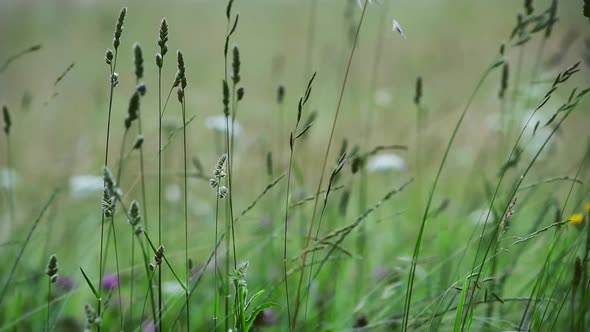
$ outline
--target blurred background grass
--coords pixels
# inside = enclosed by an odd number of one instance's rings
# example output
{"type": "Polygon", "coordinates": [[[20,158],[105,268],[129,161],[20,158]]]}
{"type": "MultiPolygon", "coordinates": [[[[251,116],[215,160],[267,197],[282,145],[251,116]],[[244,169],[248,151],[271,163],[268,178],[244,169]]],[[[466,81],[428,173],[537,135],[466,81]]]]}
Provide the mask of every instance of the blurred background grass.
{"type": "MultiPolygon", "coordinates": [[[[65,190],[45,230],[36,234],[36,241],[48,234],[45,248],[59,255],[65,271],[75,271],[82,260],[89,267],[97,255],[88,255],[95,237],[98,197],[80,199],[68,194],[68,182],[73,175],[101,174],[108,99],[108,68],[104,62],[104,50],[111,46],[114,21],[122,4],[129,8],[118,64],[120,79],[114,102],[111,160],[116,160],[129,98],[135,84],[131,44],[139,41],[144,51],[148,96],[142,100],[150,203],[156,200],[157,132],[157,73],[154,60],[159,22],[165,16],[170,24],[170,53],[166,61],[163,82],[172,82],[176,68],[173,51],[183,49],[188,73],[187,113],[196,118],[189,126],[189,155],[199,157],[209,172],[221,152],[216,148],[219,137],[205,125],[207,117],[222,114],[221,91],[226,1],[59,1],[3,0],[0,6],[0,61],[34,44],[41,43],[43,48],[14,62],[0,77],[0,102],[8,105],[13,113],[13,161],[17,174],[17,220],[27,221],[55,186],[65,190]],[[76,65],[56,87],[54,81],[72,62],[76,65]]],[[[477,79],[496,56],[501,43],[507,39],[522,8],[522,1],[433,0],[426,2],[404,0],[369,7],[336,132],[336,147],[343,138],[366,149],[374,145],[405,144],[410,151],[400,153],[409,165],[407,171],[373,175],[370,180],[369,202],[375,201],[387,189],[416,173],[414,158],[416,139],[416,109],[412,102],[416,76],[423,77],[428,120],[420,139],[424,147],[426,165],[417,194],[378,213],[383,218],[403,211],[403,218],[381,235],[379,224],[373,226],[372,259],[378,263],[391,259],[391,247],[400,255],[409,255],[415,237],[420,207],[453,126],[477,79]],[[375,92],[370,90],[378,33],[385,33],[375,92]],[[403,26],[407,41],[390,29],[393,18],[403,26]],[[370,142],[364,142],[369,129],[370,142]]],[[[239,212],[270,182],[265,171],[265,153],[273,151],[279,175],[285,169],[289,135],[280,136],[280,121],[288,129],[294,123],[297,102],[312,71],[318,72],[309,110],[318,110],[318,119],[305,143],[297,153],[298,167],[297,188],[310,194],[315,186],[350,46],[348,39],[349,24],[344,16],[347,1],[319,1],[310,68],[306,68],[311,1],[275,0],[248,0],[235,3],[241,19],[234,40],[239,44],[242,58],[242,81],[247,93],[237,117],[245,131],[238,141],[234,193],[239,212]],[[275,104],[277,84],[284,83],[288,93],[282,110],[275,104]]],[[[493,127],[501,108],[497,98],[500,72],[496,72],[485,84],[461,130],[441,184],[440,199],[450,197],[455,214],[462,215],[482,205],[484,179],[494,174],[504,158],[498,159],[500,137],[493,127]]],[[[590,37],[579,1],[560,1],[559,21],[543,55],[540,79],[552,79],[556,73],[590,53],[583,43],[590,37]],[[578,37],[566,53],[561,41],[575,33],[578,37]],[[547,64],[554,55],[559,55],[559,62],[547,64]]],[[[561,132],[549,158],[536,176],[574,174],[584,149],[589,119],[586,101],[561,132]]],[[[195,179],[190,185],[194,237],[193,253],[200,262],[210,249],[213,195],[207,183],[195,179]]],[[[238,245],[253,264],[253,271],[264,270],[264,261],[249,253],[264,235],[255,232],[268,212],[264,205],[249,216],[255,231],[239,235],[238,245]]],[[[520,104],[512,115],[518,124],[527,109],[540,101],[549,84],[525,85],[518,90],[520,104]]],[[[181,184],[181,141],[175,140],[165,154],[166,186],[181,184]]],[[[174,243],[181,231],[181,203],[168,202],[165,210],[171,226],[165,228],[165,242],[174,243]]],[[[130,198],[139,197],[138,174],[133,162],[128,164],[122,186],[130,198]]],[[[539,37],[526,46],[522,79],[528,81],[539,41],[539,37]]],[[[164,121],[172,128],[181,125],[180,111],[173,95],[164,121]]],[[[577,79],[581,86],[588,85],[589,69],[587,61],[577,79]]],[[[1,233],[2,243],[11,240],[11,235],[27,225],[1,233]]],[[[454,230],[457,223],[440,223],[440,232],[454,230]]],[[[512,66],[517,60],[516,49],[507,54],[512,66]]],[[[545,9],[550,1],[535,1],[535,8],[545,9]]],[[[31,250],[43,261],[46,250],[31,250]]],[[[354,5],[354,25],[361,11],[354,5]]],[[[534,210],[543,204],[541,200],[528,208],[534,210]]]]}

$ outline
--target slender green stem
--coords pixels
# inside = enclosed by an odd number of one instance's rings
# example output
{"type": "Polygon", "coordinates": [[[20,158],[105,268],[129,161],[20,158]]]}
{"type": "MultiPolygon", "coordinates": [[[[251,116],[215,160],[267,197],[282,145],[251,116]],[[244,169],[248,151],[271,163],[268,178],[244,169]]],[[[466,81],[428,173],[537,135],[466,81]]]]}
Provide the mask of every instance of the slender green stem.
{"type": "Polygon", "coordinates": [[[45,331],[48,332],[49,332],[50,328],[49,329],[50,323],[50,314],[51,296],[51,287],[52,281],[51,283],[51,278],[48,278],[48,286],[47,305],[47,309],[46,326],[45,331]]]}
{"type": "MultiPolygon", "coordinates": [[[[285,203],[284,233],[283,254],[283,261],[285,290],[287,307],[288,319],[287,323],[289,327],[289,331],[293,331],[293,327],[291,324],[291,312],[289,296],[288,279],[288,272],[287,249],[287,245],[289,210],[290,193],[291,175],[292,177],[293,160],[295,145],[295,141],[291,148],[290,153],[287,179],[285,203]]],[[[298,130],[296,126],[295,131],[298,130]]]]}
{"type": "MultiPolygon", "coordinates": [[[[327,162],[333,139],[343,99],[347,84],[350,71],[362,25],[364,20],[366,11],[369,1],[365,1],[363,7],[362,12],[356,32],[347,65],[339,97],[338,102],[330,132],[330,134],[320,173],[320,179],[316,191],[316,198],[314,202],[314,206],[310,224],[307,236],[305,240],[305,249],[308,249],[311,238],[311,233],[314,227],[315,219],[319,200],[319,196],[324,178],[327,162]]],[[[294,308],[291,325],[293,330],[295,329],[300,303],[301,292],[305,268],[302,268],[300,272],[294,308]]],[[[302,258],[302,266],[305,266],[307,255],[307,251],[303,251],[305,252],[302,258]]]]}
{"type": "MultiPolygon", "coordinates": [[[[162,227],[161,223],[162,211],[162,99],[161,92],[162,70],[159,66],[158,73],[158,121],[159,125],[158,132],[158,242],[160,246],[162,243],[162,227]]],[[[158,331],[163,331],[162,316],[162,271],[161,266],[158,266],[158,317],[157,321],[158,327],[158,331]]]]}
{"type": "MultiPolygon", "coordinates": [[[[109,102],[108,111],[107,128],[105,142],[105,146],[104,167],[108,167],[108,165],[110,134],[111,120],[113,100],[115,84],[114,85],[113,77],[115,73],[118,55],[118,48],[115,48],[114,57],[112,64],[110,64],[110,75],[109,79],[110,81],[109,102]]],[[[104,235],[104,228],[105,218],[104,213],[101,213],[101,227],[100,246],[99,269],[99,285],[102,285],[103,275],[104,277],[103,260],[103,255],[104,249],[103,245],[104,235]]],[[[97,307],[97,314],[100,318],[102,314],[102,287],[99,287],[99,297],[97,307]]],[[[100,332],[101,329],[100,324],[97,328],[97,331],[100,332]]],[[[104,261],[106,262],[106,258],[104,261]]]]}
{"type": "Polygon", "coordinates": [[[135,236],[132,227],[131,238],[131,273],[130,280],[131,278],[129,301],[130,301],[129,312],[129,323],[130,321],[133,325],[133,316],[134,298],[134,294],[135,272],[135,236]]]}
{"type": "Polygon", "coordinates": [[[190,321],[189,294],[190,274],[188,252],[188,195],[187,172],[187,148],[186,125],[186,102],[185,97],[183,94],[181,105],[182,110],[183,128],[183,150],[184,172],[183,176],[184,182],[184,209],[185,243],[185,257],[186,279],[186,284],[187,286],[185,294],[186,300],[186,317],[187,331],[190,331],[190,321]]]}
{"type": "Polygon", "coordinates": [[[8,173],[7,174],[8,181],[7,196],[8,213],[9,219],[8,228],[10,231],[15,222],[14,219],[15,204],[14,195],[14,188],[13,178],[16,172],[12,168],[11,151],[10,140],[10,136],[8,133],[6,136],[6,164],[8,173]]]}
{"type": "MultiPolygon", "coordinates": [[[[113,235],[113,241],[115,253],[116,272],[117,278],[117,288],[118,298],[120,313],[120,327],[121,331],[124,331],[124,318],[122,306],[121,288],[120,277],[119,259],[118,254],[118,250],[116,234],[114,222],[114,213],[111,217],[111,231],[113,235]]],[[[102,288],[102,284],[98,286],[102,288]]]]}
{"type": "Polygon", "coordinates": [[[496,65],[492,65],[484,73],[477,84],[461,114],[452,134],[440,164],[428,197],[427,203],[423,215],[420,228],[415,246],[408,278],[403,316],[402,331],[407,331],[408,329],[409,318],[412,294],[417,262],[421,247],[427,221],[434,194],[451,148],[460,127],[477,93],[492,70],[496,65]]]}
{"type": "Polygon", "coordinates": [[[214,331],[217,331],[218,312],[219,298],[219,291],[218,287],[219,283],[218,270],[217,247],[218,239],[218,230],[219,208],[219,196],[216,191],[216,198],[215,221],[215,231],[214,254],[214,302],[213,319],[214,331]]]}

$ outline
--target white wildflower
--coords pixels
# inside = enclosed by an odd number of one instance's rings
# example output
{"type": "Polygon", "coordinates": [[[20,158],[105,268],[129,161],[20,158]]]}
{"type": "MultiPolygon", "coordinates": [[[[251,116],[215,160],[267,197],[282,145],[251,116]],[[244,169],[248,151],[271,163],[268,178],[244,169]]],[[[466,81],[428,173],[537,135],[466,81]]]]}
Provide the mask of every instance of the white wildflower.
{"type": "Polygon", "coordinates": [[[182,196],[182,193],[180,187],[176,184],[171,184],[166,187],[165,192],[165,197],[168,202],[173,203],[179,202],[182,196]]]}
{"type": "MultiPolygon", "coordinates": [[[[224,133],[225,133],[226,129],[226,117],[223,115],[219,115],[215,116],[211,116],[207,117],[206,122],[206,128],[224,133]]],[[[232,129],[231,119],[229,119],[229,132],[231,136],[237,137],[241,136],[243,131],[241,126],[239,122],[235,121],[233,127],[233,132],[232,129]]]]}
{"type": "Polygon", "coordinates": [[[390,106],[393,102],[393,98],[392,94],[389,89],[385,88],[381,88],[376,91],[374,97],[374,101],[376,106],[384,108],[390,106]]]}
{"type": "Polygon", "coordinates": [[[184,294],[184,290],[182,286],[176,281],[167,281],[162,283],[162,292],[168,295],[173,296],[179,296],[184,294]]]}
{"type": "Polygon", "coordinates": [[[368,172],[375,172],[391,170],[402,171],[406,170],[406,163],[404,159],[399,156],[395,154],[384,154],[376,156],[369,159],[367,163],[367,168],[368,172]]]}
{"type": "Polygon", "coordinates": [[[483,225],[485,222],[487,217],[488,221],[488,225],[495,222],[495,217],[492,211],[486,208],[482,208],[473,211],[469,214],[469,218],[471,222],[478,225],[483,225]],[[488,218],[488,214],[489,212],[489,216],[488,218]]]}
{"type": "Polygon", "coordinates": [[[104,188],[104,179],[102,176],[90,175],[78,175],[70,178],[69,182],[70,192],[71,196],[80,199],[88,197],[98,193],[102,192],[104,188]]]}

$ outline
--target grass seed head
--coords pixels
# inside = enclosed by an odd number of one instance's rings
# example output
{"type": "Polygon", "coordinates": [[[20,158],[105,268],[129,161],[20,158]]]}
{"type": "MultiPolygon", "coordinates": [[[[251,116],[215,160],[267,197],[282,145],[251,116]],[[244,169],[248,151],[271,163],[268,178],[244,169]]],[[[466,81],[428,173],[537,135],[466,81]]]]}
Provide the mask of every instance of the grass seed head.
{"type": "Polygon", "coordinates": [[[114,36],[113,41],[113,46],[115,50],[117,50],[120,44],[120,38],[122,33],[124,29],[124,23],[127,11],[127,7],[123,7],[120,13],[116,24],[114,36]]]}
{"type": "Polygon", "coordinates": [[[244,88],[243,87],[239,87],[237,90],[237,100],[240,101],[243,99],[245,92],[244,88]]]}
{"type": "Polygon", "coordinates": [[[143,78],[144,72],[144,67],[143,65],[144,61],[141,47],[139,43],[135,43],[133,46],[134,58],[134,62],[136,79],[139,80],[143,78]]]}
{"type": "Polygon", "coordinates": [[[233,84],[236,85],[240,82],[241,79],[240,74],[240,67],[241,65],[239,48],[238,48],[237,44],[235,44],[232,49],[232,70],[233,68],[232,78],[233,84]]]}
{"type": "Polygon", "coordinates": [[[105,53],[105,60],[106,64],[111,65],[114,57],[113,51],[111,49],[107,49],[105,53]]]}
{"type": "Polygon", "coordinates": [[[2,109],[3,115],[3,130],[7,137],[10,133],[10,131],[12,124],[12,122],[9,110],[7,106],[5,104],[2,109]]]}
{"type": "Polygon", "coordinates": [[[49,276],[51,283],[55,283],[57,281],[58,275],[58,263],[57,256],[55,255],[51,255],[48,262],[46,274],[49,276]]]}
{"type": "Polygon", "coordinates": [[[283,84],[279,84],[277,90],[277,100],[278,104],[283,104],[286,91],[286,89],[284,85],[283,84]]]}
{"type": "Polygon", "coordinates": [[[139,203],[135,200],[133,201],[132,201],[130,205],[129,212],[128,221],[130,225],[134,226],[138,225],[141,221],[142,218],[140,212],[139,203]]]}
{"type": "Polygon", "coordinates": [[[161,22],[159,33],[158,45],[160,48],[160,55],[163,57],[167,54],[168,48],[167,49],[168,35],[168,26],[166,18],[163,18],[161,22]]]}

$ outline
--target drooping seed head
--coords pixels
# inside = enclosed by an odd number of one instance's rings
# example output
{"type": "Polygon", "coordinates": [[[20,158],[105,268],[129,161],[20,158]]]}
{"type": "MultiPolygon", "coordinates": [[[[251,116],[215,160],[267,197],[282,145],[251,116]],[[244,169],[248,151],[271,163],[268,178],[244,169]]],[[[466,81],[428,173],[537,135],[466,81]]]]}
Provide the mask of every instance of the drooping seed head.
{"type": "Polygon", "coordinates": [[[55,283],[57,281],[58,275],[58,265],[57,256],[55,255],[51,255],[48,262],[46,273],[49,276],[51,283],[55,283]]]}
{"type": "Polygon", "coordinates": [[[143,65],[144,61],[141,47],[139,43],[134,43],[133,47],[134,55],[134,60],[135,70],[136,80],[138,81],[143,78],[144,72],[144,67],[143,65]]]}

